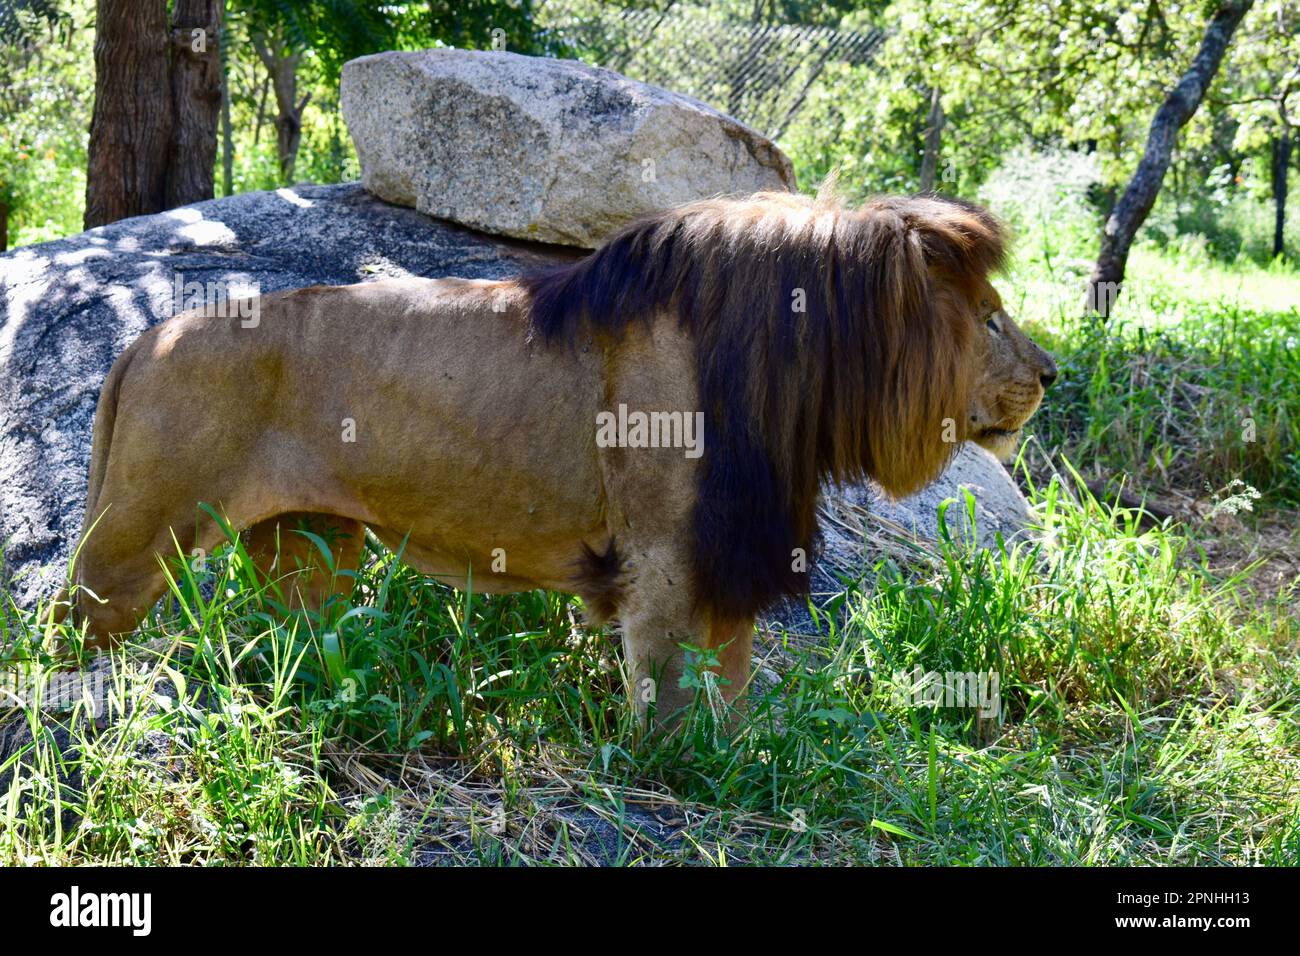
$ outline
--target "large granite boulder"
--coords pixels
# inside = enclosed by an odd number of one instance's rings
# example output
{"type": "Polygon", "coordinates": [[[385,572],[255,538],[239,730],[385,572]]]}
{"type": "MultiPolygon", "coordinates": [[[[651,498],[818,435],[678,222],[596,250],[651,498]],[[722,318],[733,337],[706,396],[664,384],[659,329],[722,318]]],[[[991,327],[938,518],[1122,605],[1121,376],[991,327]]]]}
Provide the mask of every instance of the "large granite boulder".
{"type": "MultiPolygon", "coordinates": [[[[932,560],[938,553],[941,511],[948,535],[960,547],[998,548],[1000,542],[1009,546],[1033,533],[1034,515],[1018,486],[999,459],[975,444],[962,444],[939,479],[910,497],[894,500],[873,482],[826,489],[820,520],[821,539],[818,560],[810,569],[810,594],[812,606],[821,608],[838,597],[847,583],[871,581],[876,563],[886,558],[903,567],[932,560]]],[[[825,628],[825,617],[815,621],[807,600],[785,600],[764,622],[769,629],[814,635],[825,628]]]]}
{"type": "Polygon", "coordinates": [[[268,292],[317,284],[346,284],[389,275],[451,276],[497,278],[518,273],[524,266],[574,256],[574,251],[490,237],[379,201],[353,183],[249,193],[126,220],[57,241],[25,247],[0,256],[0,566],[0,585],[25,606],[50,593],[61,576],[82,519],[93,415],[102,382],[117,355],[144,330],[174,313],[177,277],[237,296],[242,289],[268,292]]]}
{"type": "Polygon", "coordinates": [[[616,228],[645,213],[718,194],[795,189],[792,164],[769,139],[701,102],[575,61],[529,57],[511,53],[440,49],[414,52],[385,52],[347,62],[341,80],[341,108],[360,160],[363,186],[383,199],[492,233],[592,248],[616,228]]]}

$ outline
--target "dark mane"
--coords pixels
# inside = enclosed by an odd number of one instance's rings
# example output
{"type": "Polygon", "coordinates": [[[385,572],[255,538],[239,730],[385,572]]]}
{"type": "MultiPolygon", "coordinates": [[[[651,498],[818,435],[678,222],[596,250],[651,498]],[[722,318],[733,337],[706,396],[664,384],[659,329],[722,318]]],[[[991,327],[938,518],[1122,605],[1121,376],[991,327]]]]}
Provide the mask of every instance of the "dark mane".
{"type": "Polygon", "coordinates": [[[519,281],[530,295],[530,334],[548,343],[571,342],[587,328],[617,335],[630,324],[674,315],[696,343],[698,389],[708,435],[694,519],[693,582],[696,600],[723,617],[743,618],[763,610],[781,595],[806,592],[808,574],[793,569],[795,548],[812,555],[819,489],[824,480],[849,481],[872,477],[893,494],[908,494],[936,476],[965,435],[972,325],[964,301],[1004,258],[1004,238],[997,220],[976,205],[934,197],[883,197],[851,211],[836,201],[773,193],[698,202],[661,212],[626,227],[584,260],[524,275],[519,281]],[[958,441],[940,440],[948,418],[958,441]]]}

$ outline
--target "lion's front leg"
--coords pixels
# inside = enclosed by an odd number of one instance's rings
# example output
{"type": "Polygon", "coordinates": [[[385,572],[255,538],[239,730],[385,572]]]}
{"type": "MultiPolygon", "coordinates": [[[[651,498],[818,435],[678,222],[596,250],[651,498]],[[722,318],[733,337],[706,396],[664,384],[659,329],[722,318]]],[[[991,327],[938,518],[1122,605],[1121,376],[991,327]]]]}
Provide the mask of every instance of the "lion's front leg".
{"type": "Polygon", "coordinates": [[[639,723],[664,728],[675,726],[685,711],[695,700],[701,683],[713,685],[718,695],[713,702],[725,704],[729,710],[742,707],[750,678],[753,631],[753,620],[712,627],[657,614],[629,618],[623,628],[623,644],[630,686],[628,691],[639,723]],[[709,652],[717,664],[702,659],[697,681],[683,681],[687,665],[683,645],[709,652]]]}
{"type": "Polygon", "coordinates": [[[687,568],[683,562],[672,560],[671,549],[666,555],[650,549],[630,556],[629,583],[619,608],[629,696],[639,722],[661,728],[674,726],[695,699],[700,683],[712,684],[718,692],[718,700],[731,707],[742,701],[749,682],[754,620],[725,620],[708,613],[698,613],[693,609],[687,568]],[[709,652],[716,662],[702,660],[697,681],[682,681],[687,669],[685,646],[709,652]]]}
{"type": "Polygon", "coordinates": [[[622,639],[628,685],[627,693],[639,726],[672,726],[679,719],[681,711],[694,700],[694,690],[681,687],[686,658],[680,644],[696,644],[700,641],[689,621],[653,613],[633,616],[625,620],[622,627],[622,639]]]}

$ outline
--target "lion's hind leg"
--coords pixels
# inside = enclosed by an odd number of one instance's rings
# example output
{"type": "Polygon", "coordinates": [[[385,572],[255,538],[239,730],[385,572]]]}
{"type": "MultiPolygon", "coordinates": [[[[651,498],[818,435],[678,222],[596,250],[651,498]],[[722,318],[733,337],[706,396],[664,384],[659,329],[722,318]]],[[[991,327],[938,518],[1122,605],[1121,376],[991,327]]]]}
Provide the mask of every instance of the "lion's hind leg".
{"type": "Polygon", "coordinates": [[[364,553],[365,529],[361,521],[318,512],[287,512],[256,523],[248,530],[246,550],[263,575],[278,588],[289,607],[319,612],[332,596],[349,594],[364,553]],[[330,551],[328,561],[321,547],[321,543],[330,551]]]}
{"type": "Polygon", "coordinates": [[[88,520],[75,554],[74,578],[78,587],[69,600],[75,625],[85,625],[87,648],[109,648],[131,633],[167,590],[167,580],[159,556],[189,553],[199,534],[200,521],[192,516],[187,520],[161,521],[146,495],[115,495],[112,505],[94,520],[88,520]]]}

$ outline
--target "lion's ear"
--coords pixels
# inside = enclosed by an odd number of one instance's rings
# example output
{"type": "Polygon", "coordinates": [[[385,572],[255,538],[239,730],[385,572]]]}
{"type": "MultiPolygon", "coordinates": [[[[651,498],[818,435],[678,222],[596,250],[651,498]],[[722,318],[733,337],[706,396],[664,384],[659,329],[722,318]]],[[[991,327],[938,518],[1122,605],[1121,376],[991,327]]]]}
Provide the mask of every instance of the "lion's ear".
{"type": "Polygon", "coordinates": [[[920,240],[927,265],[937,274],[955,283],[965,291],[971,290],[1005,265],[1007,242],[1006,227],[986,209],[963,200],[932,197],[917,197],[907,201],[906,220],[920,240]]]}

